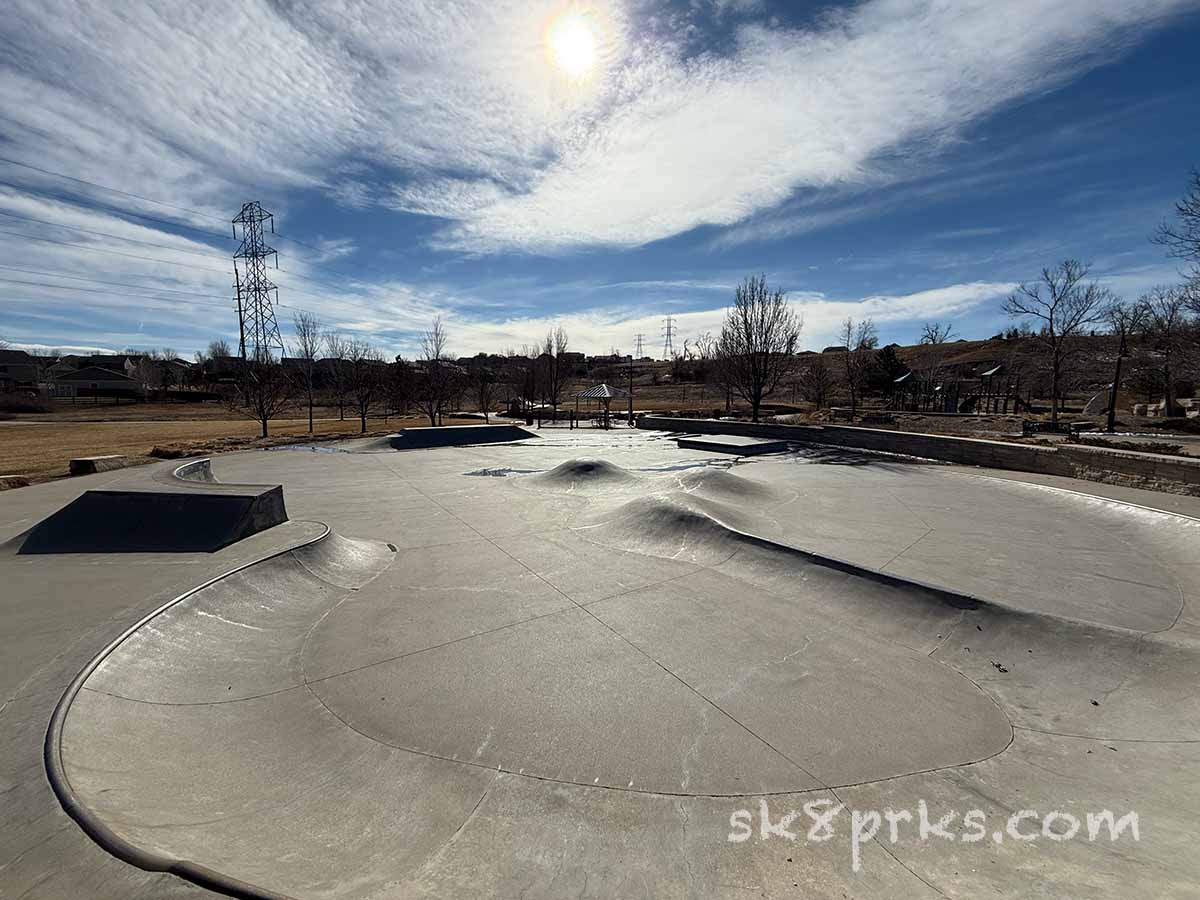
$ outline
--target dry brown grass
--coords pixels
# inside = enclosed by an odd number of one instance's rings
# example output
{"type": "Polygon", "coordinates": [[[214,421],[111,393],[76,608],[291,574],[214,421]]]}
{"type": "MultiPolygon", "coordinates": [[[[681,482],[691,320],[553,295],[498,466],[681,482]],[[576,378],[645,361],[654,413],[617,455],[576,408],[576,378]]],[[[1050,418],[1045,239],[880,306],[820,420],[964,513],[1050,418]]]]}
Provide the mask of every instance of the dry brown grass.
{"type": "MultiPolygon", "coordinates": [[[[205,417],[193,420],[152,417],[160,413],[153,404],[126,407],[151,421],[81,421],[75,416],[53,413],[0,424],[0,474],[30,475],[36,482],[66,475],[69,459],[82,456],[123,455],[134,461],[152,462],[151,452],[156,448],[168,450],[168,455],[189,455],[260,446],[258,422],[247,419],[230,419],[228,410],[221,410],[226,418],[205,417]]],[[[339,420],[335,418],[315,422],[315,437],[326,440],[361,436],[358,419],[339,420]]],[[[307,437],[307,419],[288,419],[271,422],[271,442],[293,442],[307,437]]],[[[368,418],[367,433],[384,433],[402,428],[428,426],[427,419],[390,417],[386,422],[381,418],[368,418]]],[[[475,419],[447,419],[444,424],[481,424],[475,419]]]]}

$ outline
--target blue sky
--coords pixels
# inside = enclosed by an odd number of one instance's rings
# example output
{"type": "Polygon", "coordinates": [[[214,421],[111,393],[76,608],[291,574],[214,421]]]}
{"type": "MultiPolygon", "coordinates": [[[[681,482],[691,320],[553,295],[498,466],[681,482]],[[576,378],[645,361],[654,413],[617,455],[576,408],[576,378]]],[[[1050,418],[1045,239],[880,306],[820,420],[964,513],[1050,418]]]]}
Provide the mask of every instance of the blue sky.
{"type": "Polygon", "coordinates": [[[805,319],[804,345],[825,346],[845,316],[874,318],[884,341],[912,342],[925,320],[951,321],[960,337],[987,337],[1006,325],[999,303],[1015,284],[1066,256],[1092,261],[1094,274],[1125,297],[1177,278],[1176,264],[1148,240],[1200,162],[1200,5],[1196,0],[877,0],[845,5],[734,0],[663,3],[294,0],[287,2],[105,4],[9,0],[0,36],[0,337],[19,347],[171,346],[186,356],[215,337],[235,338],[228,222],[245,200],[258,199],[276,215],[282,331],[298,308],[388,351],[411,353],[434,315],[444,316],[455,354],[518,348],[562,323],[575,350],[629,350],[638,331],[657,350],[662,316],[677,316],[681,338],[718,328],[736,281],[758,271],[787,292],[805,319]]]}

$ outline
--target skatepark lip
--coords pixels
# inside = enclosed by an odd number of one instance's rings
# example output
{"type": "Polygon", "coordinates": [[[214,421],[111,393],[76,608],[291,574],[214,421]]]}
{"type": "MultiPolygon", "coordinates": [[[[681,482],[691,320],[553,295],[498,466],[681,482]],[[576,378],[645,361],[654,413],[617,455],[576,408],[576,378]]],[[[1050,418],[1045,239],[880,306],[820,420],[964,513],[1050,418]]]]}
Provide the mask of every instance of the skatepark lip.
{"type": "Polygon", "coordinates": [[[163,613],[205,589],[254,566],[316,544],[330,537],[332,530],[324,523],[315,523],[323,529],[318,535],[234,567],[188,590],[159,606],[130,626],[93,657],[72,680],[54,708],[44,739],[43,760],[48,780],[64,811],[98,844],[115,857],[147,871],[169,873],[202,887],[235,897],[255,898],[259,900],[294,900],[288,896],[246,883],[188,860],[183,860],[146,850],[119,836],[76,795],[66,771],[62,745],[64,725],[73,703],[86,682],[105,660],[136,632],[163,613]]]}

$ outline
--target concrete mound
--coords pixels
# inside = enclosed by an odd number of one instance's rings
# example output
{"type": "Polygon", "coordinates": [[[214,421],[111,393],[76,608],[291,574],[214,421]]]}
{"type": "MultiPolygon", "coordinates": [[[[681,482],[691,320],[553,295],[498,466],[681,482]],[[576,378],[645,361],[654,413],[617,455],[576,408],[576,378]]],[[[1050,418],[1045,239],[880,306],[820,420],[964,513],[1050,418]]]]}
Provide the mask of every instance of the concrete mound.
{"type": "Polygon", "coordinates": [[[506,424],[484,425],[431,427],[427,428],[406,428],[396,435],[390,435],[385,439],[393,450],[403,450],[516,442],[539,436],[519,426],[506,424]]]}
{"type": "Polygon", "coordinates": [[[90,490],[34,526],[21,541],[19,554],[161,552],[212,552],[251,535],[287,521],[282,486],[221,485],[212,484],[201,490],[190,484],[173,489],[143,490],[90,490]]]}
{"type": "Polygon", "coordinates": [[[641,497],[631,500],[579,532],[588,539],[619,549],[655,556],[683,559],[706,564],[728,556],[743,542],[750,539],[747,534],[750,524],[746,517],[731,506],[682,492],[672,492],[641,497]]]}
{"type": "Polygon", "coordinates": [[[639,480],[637,475],[622,467],[601,458],[581,457],[566,460],[548,471],[532,475],[529,480],[544,488],[562,490],[573,490],[630,484],[639,480]]]}
{"type": "Polygon", "coordinates": [[[678,478],[684,490],[715,498],[736,501],[770,501],[782,499],[776,490],[768,485],[743,477],[725,469],[703,468],[687,472],[678,478]]]}

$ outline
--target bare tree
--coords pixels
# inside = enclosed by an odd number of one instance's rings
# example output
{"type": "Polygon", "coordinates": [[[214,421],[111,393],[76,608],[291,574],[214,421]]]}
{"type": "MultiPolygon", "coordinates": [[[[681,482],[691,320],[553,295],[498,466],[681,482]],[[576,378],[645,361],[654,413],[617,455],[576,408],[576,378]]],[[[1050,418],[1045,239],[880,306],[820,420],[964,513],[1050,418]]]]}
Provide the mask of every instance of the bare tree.
{"type": "Polygon", "coordinates": [[[1079,339],[1089,326],[1099,321],[1112,295],[1094,281],[1085,282],[1090,267],[1074,259],[1068,259],[1054,267],[1043,268],[1039,281],[1022,284],[1004,303],[1004,311],[1011,316],[1031,319],[1041,324],[1033,339],[1047,352],[1050,367],[1051,423],[1057,427],[1063,383],[1071,358],[1079,351],[1079,339]]]}
{"type": "Polygon", "coordinates": [[[233,354],[231,347],[225,339],[217,339],[209,343],[207,350],[207,355],[210,360],[215,360],[222,357],[231,357],[233,354]]]}
{"type": "Polygon", "coordinates": [[[729,369],[723,356],[720,341],[709,332],[705,332],[697,338],[696,347],[698,366],[698,374],[704,384],[713,384],[725,399],[726,415],[731,411],[732,401],[732,390],[728,375],[729,369]]]}
{"type": "Polygon", "coordinates": [[[1107,431],[1112,434],[1115,430],[1115,419],[1117,403],[1122,381],[1122,362],[1129,354],[1129,340],[1142,326],[1145,315],[1145,305],[1141,302],[1129,303],[1114,297],[1104,310],[1104,317],[1118,343],[1113,381],[1111,387],[1107,415],[1107,431]]]}
{"type": "Polygon", "coordinates": [[[451,381],[451,364],[447,357],[447,347],[448,341],[445,329],[440,316],[434,319],[431,327],[422,338],[422,355],[415,393],[418,405],[429,418],[432,427],[440,423],[446,402],[450,395],[451,381]]]}
{"type": "Polygon", "coordinates": [[[874,351],[878,342],[875,325],[870,318],[862,320],[856,324],[849,316],[843,323],[840,335],[843,345],[847,348],[844,358],[845,378],[850,397],[851,416],[856,415],[862,392],[874,361],[874,351]]]}
{"type": "Polygon", "coordinates": [[[397,355],[390,369],[387,390],[387,403],[391,411],[401,415],[407,414],[413,398],[414,385],[415,379],[412,365],[401,355],[397,355]]]}
{"type": "Polygon", "coordinates": [[[349,390],[348,367],[347,363],[348,341],[344,336],[334,331],[328,331],[324,337],[324,342],[327,361],[329,380],[339,412],[339,420],[345,420],[345,408],[349,390]]]}
{"type": "Polygon", "coordinates": [[[360,422],[360,433],[367,432],[367,420],[373,404],[379,399],[385,390],[387,369],[381,354],[366,341],[356,338],[348,341],[346,347],[346,358],[348,369],[349,394],[353,401],[355,410],[360,422]]]}
{"type": "Polygon", "coordinates": [[[1163,221],[1152,240],[1168,248],[1168,252],[1174,257],[1185,260],[1192,265],[1192,278],[1200,280],[1200,170],[1193,170],[1187,190],[1183,198],[1175,204],[1175,222],[1163,221]]]}
{"type": "Polygon", "coordinates": [[[530,414],[530,408],[538,398],[540,392],[541,368],[538,361],[540,353],[539,345],[533,344],[523,345],[520,354],[516,357],[522,379],[522,389],[524,393],[526,415],[530,414]]]}
{"type": "Polygon", "coordinates": [[[471,380],[480,411],[485,417],[485,422],[490,422],[490,414],[494,401],[494,396],[496,385],[496,374],[489,367],[478,365],[471,370],[471,380]]]}
{"type": "Polygon", "coordinates": [[[938,345],[947,343],[953,336],[952,323],[947,323],[943,324],[937,321],[924,323],[920,340],[920,344],[925,345],[938,345]]]}
{"type": "Polygon", "coordinates": [[[299,362],[299,371],[302,389],[306,400],[308,415],[308,433],[314,432],[314,418],[313,413],[317,363],[323,342],[321,321],[314,315],[304,311],[299,311],[294,316],[293,323],[295,334],[295,341],[292,347],[292,354],[299,362]]]}
{"type": "Polygon", "coordinates": [[[295,394],[295,385],[281,365],[272,358],[241,360],[238,367],[238,381],[240,398],[231,398],[228,405],[233,410],[257,420],[261,426],[261,438],[267,438],[269,421],[281,415],[292,407],[295,394]]]}
{"type": "Polygon", "coordinates": [[[931,348],[922,355],[924,377],[928,390],[932,390],[936,384],[942,380],[948,352],[948,343],[954,335],[951,323],[929,322],[923,325],[922,334],[919,344],[931,348]]]}
{"type": "Polygon", "coordinates": [[[810,357],[807,365],[802,368],[799,374],[798,387],[801,397],[805,400],[812,403],[816,409],[821,409],[826,406],[834,384],[833,376],[823,354],[815,354],[810,357]]]}
{"type": "Polygon", "coordinates": [[[1164,398],[1164,416],[1175,416],[1178,411],[1175,399],[1175,383],[1182,371],[1189,371],[1195,366],[1197,353],[1196,325],[1188,318],[1188,293],[1181,288],[1160,286],[1153,289],[1139,299],[1147,338],[1154,353],[1153,364],[1164,398]]]}
{"type": "Polygon", "coordinates": [[[764,275],[747,277],[735,290],[734,302],[727,312],[718,343],[730,388],[750,404],[753,422],[758,422],[762,402],[794,368],[802,322],[790,307],[782,290],[770,290],[764,275]]]}
{"type": "Polygon", "coordinates": [[[567,332],[561,325],[547,333],[543,343],[540,358],[543,370],[542,385],[546,400],[555,412],[555,418],[568,377],[568,368],[562,358],[568,347],[568,339],[567,332]]]}

